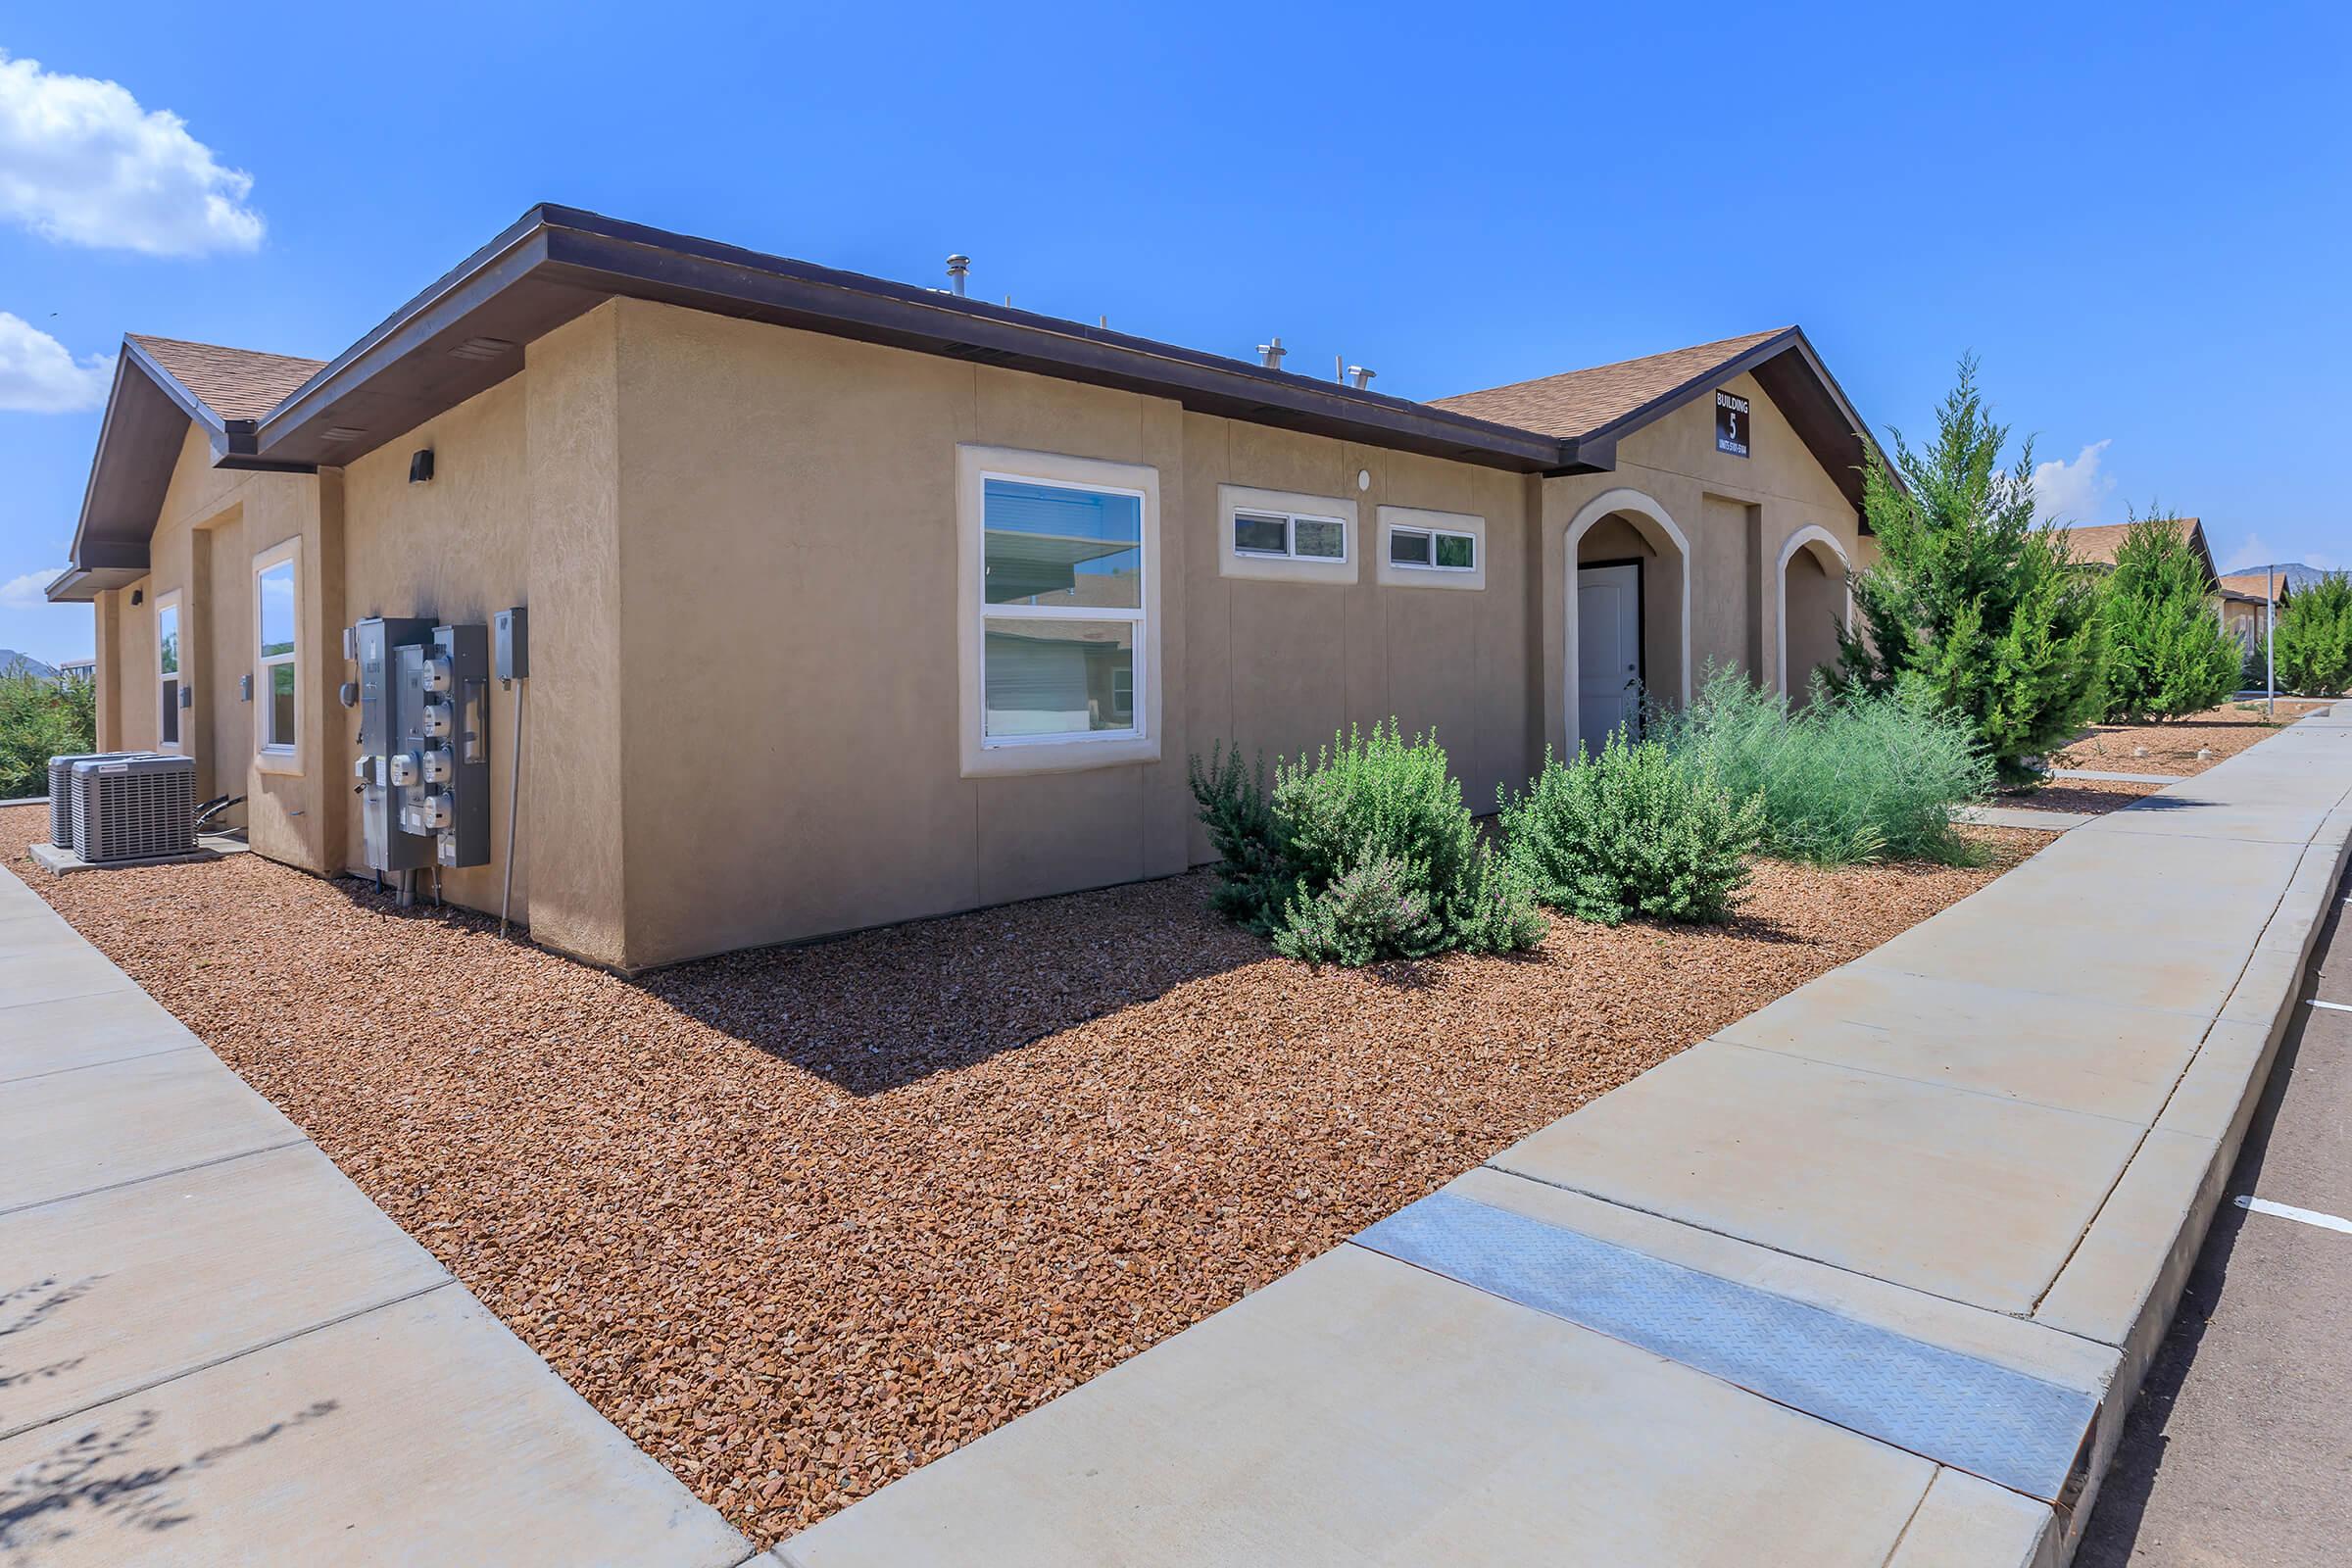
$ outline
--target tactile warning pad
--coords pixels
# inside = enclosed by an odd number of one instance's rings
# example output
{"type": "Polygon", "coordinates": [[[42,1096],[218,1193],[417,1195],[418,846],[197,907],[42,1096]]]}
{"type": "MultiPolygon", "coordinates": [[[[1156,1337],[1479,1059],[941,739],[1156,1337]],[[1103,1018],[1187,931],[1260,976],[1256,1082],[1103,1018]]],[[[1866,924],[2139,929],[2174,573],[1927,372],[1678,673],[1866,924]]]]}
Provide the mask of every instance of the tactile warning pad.
{"type": "Polygon", "coordinates": [[[2070,1496],[2069,1482],[2099,1407],[2096,1394],[2058,1384],[1842,1315],[1479,1201],[1440,1192],[1368,1228],[1355,1244],[1675,1360],[1800,1411],[2057,1505],[2070,1496]]]}

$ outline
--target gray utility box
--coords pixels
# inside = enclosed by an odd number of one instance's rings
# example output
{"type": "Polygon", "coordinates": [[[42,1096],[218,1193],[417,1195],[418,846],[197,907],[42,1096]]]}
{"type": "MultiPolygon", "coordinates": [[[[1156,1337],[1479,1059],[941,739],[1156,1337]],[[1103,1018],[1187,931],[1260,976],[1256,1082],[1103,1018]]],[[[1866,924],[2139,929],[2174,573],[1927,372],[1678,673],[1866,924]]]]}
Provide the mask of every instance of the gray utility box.
{"type": "Polygon", "coordinates": [[[393,759],[393,798],[397,823],[404,833],[428,839],[438,865],[455,867],[484,864],[489,860],[489,645],[487,627],[478,624],[437,626],[429,643],[399,648],[394,692],[401,738],[393,759]]]}
{"type": "Polygon", "coordinates": [[[432,643],[434,629],[431,620],[417,617],[374,617],[359,621],[350,631],[346,653],[359,664],[358,705],[360,715],[359,755],[355,766],[363,828],[364,859],[370,868],[379,872],[416,869],[433,863],[435,845],[431,838],[412,835],[402,829],[392,777],[393,758],[404,730],[397,710],[398,657],[401,649],[432,643]]]}
{"type": "Polygon", "coordinates": [[[189,855],[195,851],[194,759],[182,756],[139,755],[79,761],[72,765],[74,849],[82,860],[94,864],[189,855]]]}

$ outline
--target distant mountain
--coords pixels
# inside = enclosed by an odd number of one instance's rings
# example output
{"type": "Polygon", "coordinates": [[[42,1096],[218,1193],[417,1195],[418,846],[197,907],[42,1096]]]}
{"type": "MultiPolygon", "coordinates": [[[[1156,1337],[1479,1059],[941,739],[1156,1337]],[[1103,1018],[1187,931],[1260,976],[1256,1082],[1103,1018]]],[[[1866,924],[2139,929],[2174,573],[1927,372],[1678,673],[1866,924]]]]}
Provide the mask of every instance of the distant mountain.
{"type": "MultiPolygon", "coordinates": [[[[2328,573],[2301,563],[2271,564],[2267,569],[2276,573],[2285,581],[2290,591],[2302,591],[2328,573]]],[[[2244,573],[2260,574],[2266,570],[2265,564],[2258,564],[2238,568],[2227,575],[2238,575],[2244,573]]]]}
{"type": "Polygon", "coordinates": [[[24,673],[46,679],[58,679],[59,671],[49,664],[13,650],[0,649],[0,674],[24,673]]]}

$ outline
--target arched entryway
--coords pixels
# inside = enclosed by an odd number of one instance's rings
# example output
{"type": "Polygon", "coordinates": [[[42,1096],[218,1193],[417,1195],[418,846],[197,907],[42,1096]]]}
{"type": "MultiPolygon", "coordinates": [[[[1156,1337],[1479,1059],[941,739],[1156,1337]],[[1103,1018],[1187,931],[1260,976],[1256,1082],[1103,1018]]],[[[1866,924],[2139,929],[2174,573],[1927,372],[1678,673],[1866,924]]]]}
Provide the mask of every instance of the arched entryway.
{"type": "Polygon", "coordinates": [[[1802,701],[1807,695],[1814,669],[1838,662],[1839,630],[1851,622],[1850,563],[1841,545],[1829,530],[1813,524],[1793,533],[1782,548],[1776,571],[1778,638],[1776,662],[1780,694],[1802,701]]]}
{"type": "Polygon", "coordinates": [[[1569,749],[1597,750],[1612,729],[1638,718],[1642,700],[1687,703],[1690,694],[1689,545],[1684,532],[1658,502],[1638,490],[1620,487],[1599,495],[1578,511],[1566,529],[1567,589],[1565,618],[1564,718],[1569,749]]]}

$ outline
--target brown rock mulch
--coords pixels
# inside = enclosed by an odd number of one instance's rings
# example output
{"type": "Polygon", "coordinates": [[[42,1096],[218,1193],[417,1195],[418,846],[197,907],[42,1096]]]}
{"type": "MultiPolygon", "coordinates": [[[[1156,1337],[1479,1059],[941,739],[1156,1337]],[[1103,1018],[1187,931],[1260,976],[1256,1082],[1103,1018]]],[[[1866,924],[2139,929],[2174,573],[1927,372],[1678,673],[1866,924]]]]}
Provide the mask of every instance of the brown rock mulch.
{"type": "Polygon", "coordinates": [[[2106,780],[2066,779],[2016,795],[1998,797],[1993,804],[2040,809],[2098,813],[2118,809],[2160,789],[2165,786],[2106,780]]]}
{"type": "Polygon", "coordinates": [[[2195,774],[2278,732],[2277,728],[2329,704],[2324,701],[2282,698],[2277,702],[2275,724],[2266,717],[2263,703],[2229,703],[2205,711],[2159,723],[2093,726],[2086,737],[2051,755],[2052,765],[2109,771],[2195,774]],[[2210,754],[2201,761],[2196,755],[2201,750],[2210,754]]]}
{"type": "Polygon", "coordinates": [[[398,911],[365,883],[320,881],[254,858],[55,879],[28,871],[24,848],[46,829],[33,808],[0,811],[0,851],[62,912],[270,1099],[612,1421],[762,1544],[797,1530],[1211,1313],[1536,1128],[1977,889],[2048,836],[1972,827],[1996,859],[1977,870],[1902,865],[1834,872],[1763,863],[1741,920],[1721,931],[1556,924],[1536,954],[1318,971],[1278,958],[1208,913],[1201,874],[934,920],[817,946],[710,959],[631,983],[541,953],[467,912],[398,911]]]}

